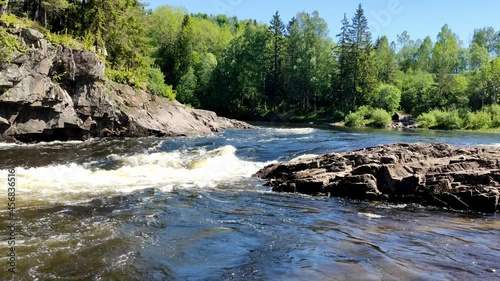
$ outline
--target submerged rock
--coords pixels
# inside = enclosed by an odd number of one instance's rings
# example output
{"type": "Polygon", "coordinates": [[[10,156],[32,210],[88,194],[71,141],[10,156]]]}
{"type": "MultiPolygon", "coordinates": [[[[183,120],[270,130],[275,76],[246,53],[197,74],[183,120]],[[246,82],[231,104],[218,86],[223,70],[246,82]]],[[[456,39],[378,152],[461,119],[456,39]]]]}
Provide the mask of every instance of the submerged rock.
{"type": "Polygon", "coordinates": [[[302,159],[288,163],[281,163],[268,166],[257,172],[254,176],[268,180],[268,184],[277,192],[295,192],[312,195],[327,194],[337,197],[366,200],[375,200],[408,203],[416,203],[460,210],[469,210],[489,213],[493,213],[500,209],[499,203],[500,191],[500,149],[480,147],[455,147],[440,143],[433,144],[398,144],[381,146],[343,153],[332,153],[312,158],[302,159]]]}
{"type": "Polygon", "coordinates": [[[15,26],[5,28],[11,34],[16,37],[22,46],[28,50],[24,53],[12,51],[7,58],[0,58],[0,140],[15,139],[24,142],[63,140],[76,140],[99,137],[174,136],[203,135],[229,128],[252,128],[244,122],[219,117],[213,112],[188,108],[177,102],[120,84],[109,81],[105,78],[105,64],[95,53],[62,46],[56,46],[47,41],[43,34],[35,30],[15,26]]]}

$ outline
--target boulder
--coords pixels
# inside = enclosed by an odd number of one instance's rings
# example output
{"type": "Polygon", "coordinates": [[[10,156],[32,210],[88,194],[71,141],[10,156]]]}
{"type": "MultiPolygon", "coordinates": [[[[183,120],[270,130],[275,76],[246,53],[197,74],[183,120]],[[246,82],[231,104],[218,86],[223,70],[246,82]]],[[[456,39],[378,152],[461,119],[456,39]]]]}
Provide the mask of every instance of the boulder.
{"type": "Polygon", "coordinates": [[[337,197],[365,200],[387,200],[393,202],[407,202],[444,207],[452,209],[493,213],[499,210],[500,190],[500,148],[486,147],[455,147],[441,143],[432,144],[394,144],[341,153],[333,153],[287,163],[281,163],[270,165],[257,172],[254,176],[266,179],[268,185],[278,192],[294,192],[317,195],[329,195],[337,197]]]}
{"type": "Polygon", "coordinates": [[[80,140],[96,137],[180,136],[204,135],[230,128],[252,128],[250,124],[217,116],[214,112],[188,108],[177,102],[107,80],[105,76],[105,65],[98,55],[88,51],[53,45],[47,41],[41,33],[35,30],[16,26],[5,28],[29,50],[24,53],[15,50],[6,62],[0,65],[0,140],[28,142],[63,140],[80,140]]]}

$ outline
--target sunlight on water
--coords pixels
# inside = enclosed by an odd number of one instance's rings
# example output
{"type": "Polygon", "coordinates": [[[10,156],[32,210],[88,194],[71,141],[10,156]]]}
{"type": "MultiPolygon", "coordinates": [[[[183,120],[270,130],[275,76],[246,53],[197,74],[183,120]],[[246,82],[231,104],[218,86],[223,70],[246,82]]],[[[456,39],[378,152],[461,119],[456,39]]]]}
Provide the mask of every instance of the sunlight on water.
{"type": "MultiPolygon", "coordinates": [[[[500,221],[497,215],[459,213],[409,204],[380,204],[292,194],[276,194],[250,176],[264,166],[279,160],[286,161],[312,158],[327,152],[336,152],[395,142],[445,142],[456,145],[498,145],[500,137],[494,134],[432,133],[350,130],[326,130],[322,128],[262,128],[255,130],[234,130],[207,137],[166,139],[155,138],[94,140],[83,142],[61,142],[30,145],[0,144],[0,179],[7,177],[7,169],[15,167],[17,180],[17,230],[18,280],[363,280],[500,280],[498,261],[500,257],[500,221]]],[[[6,243],[0,243],[0,253],[8,252],[6,243]]],[[[0,232],[0,241],[7,241],[7,232],[0,232]]],[[[1,254],[0,264],[6,264],[7,256],[1,254]]],[[[4,279],[5,268],[0,268],[0,280],[4,279]]],[[[0,197],[0,205],[6,206],[6,197],[0,197]]],[[[0,220],[0,228],[6,229],[6,220],[0,220]]],[[[6,217],[7,209],[1,208],[0,215],[6,217]]]]}

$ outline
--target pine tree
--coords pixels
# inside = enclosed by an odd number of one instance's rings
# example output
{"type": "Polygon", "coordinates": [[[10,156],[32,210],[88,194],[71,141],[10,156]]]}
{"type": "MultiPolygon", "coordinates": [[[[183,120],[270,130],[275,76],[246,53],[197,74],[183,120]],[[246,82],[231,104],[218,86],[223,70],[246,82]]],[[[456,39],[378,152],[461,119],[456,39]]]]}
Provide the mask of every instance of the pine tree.
{"type": "Polygon", "coordinates": [[[177,41],[175,54],[174,73],[174,85],[178,85],[182,76],[186,73],[193,62],[193,45],[192,26],[190,22],[191,18],[189,15],[185,15],[182,25],[180,33],[177,41]]]}
{"type": "Polygon", "coordinates": [[[352,49],[352,57],[354,68],[354,103],[354,108],[367,104],[370,95],[375,89],[377,81],[376,80],[376,72],[373,54],[372,53],[371,32],[369,31],[368,22],[364,14],[364,10],[360,4],[353,18],[350,31],[349,32],[350,37],[353,44],[352,49]]]}
{"type": "Polygon", "coordinates": [[[343,111],[347,112],[349,109],[354,107],[353,100],[353,77],[351,77],[352,72],[351,55],[352,43],[349,35],[350,23],[345,13],[342,22],[341,33],[337,35],[339,39],[336,51],[337,51],[337,58],[339,66],[339,71],[334,82],[335,86],[334,95],[334,104],[343,111]]]}
{"type": "Polygon", "coordinates": [[[286,32],[284,23],[282,21],[278,11],[277,11],[273,17],[270,23],[270,31],[272,35],[273,55],[273,62],[267,80],[268,80],[267,95],[274,109],[276,109],[277,105],[284,101],[284,73],[283,67],[285,43],[285,34],[286,32]]]}
{"type": "Polygon", "coordinates": [[[341,97],[341,104],[340,108],[346,113],[368,103],[369,97],[375,89],[377,82],[377,75],[374,58],[372,51],[371,34],[368,27],[368,23],[361,5],[359,5],[350,25],[345,15],[342,24],[342,32],[338,35],[339,39],[339,53],[338,57],[340,69],[339,76],[337,80],[338,85],[336,97],[341,97]]]}

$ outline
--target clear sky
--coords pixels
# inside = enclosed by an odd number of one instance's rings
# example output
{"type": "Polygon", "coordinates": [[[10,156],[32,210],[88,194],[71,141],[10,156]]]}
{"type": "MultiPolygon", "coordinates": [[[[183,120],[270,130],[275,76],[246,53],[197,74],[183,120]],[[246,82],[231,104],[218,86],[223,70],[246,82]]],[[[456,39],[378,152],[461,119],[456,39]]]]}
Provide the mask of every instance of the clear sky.
{"type": "Polygon", "coordinates": [[[500,30],[500,1],[496,0],[347,0],[341,1],[335,0],[210,0],[142,0],[150,4],[149,8],[153,9],[161,5],[183,6],[191,13],[224,14],[231,16],[236,16],[240,19],[254,19],[265,24],[269,22],[277,9],[280,13],[285,24],[297,13],[302,11],[311,12],[315,10],[319,11],[321,17],[328,22],[331,37],[336,41],[335,35],[340,32],[340,23],[345,12],[350,20],[360,2],[363,6],[374,38],[383,35],[387,35],[390,41],[396,41],[397,35],[405,30],[409,32],[411,39],[422,39],[429,35],[434,42],[443,24],[448,24],[452,31],[457,34],[467,47],[475,28],[493,26],[496,30],[500,30]]]}

